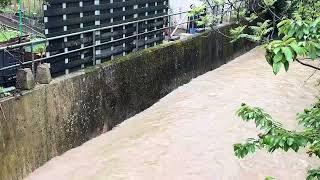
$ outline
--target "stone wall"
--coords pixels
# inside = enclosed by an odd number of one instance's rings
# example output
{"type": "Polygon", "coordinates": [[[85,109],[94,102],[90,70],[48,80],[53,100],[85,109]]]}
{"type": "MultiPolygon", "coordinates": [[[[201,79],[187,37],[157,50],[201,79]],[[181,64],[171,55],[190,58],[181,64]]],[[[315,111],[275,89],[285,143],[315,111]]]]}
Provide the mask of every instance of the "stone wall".
{"type": "MultiPolygon", "coordinates": [[[[243,41],[231,44],[227,38],[215,31],[210,31],[186,40],[165,44],[126,56],[98,66],[90,68],[80,72],[56,79],[49,85],[38,86],[33,90],[25,93],[19,98],[10,98],[2,100],[0,105],[0,180],[21,179],[50,159],[65,152],[114,127],[128,118],[144,110],[175,89],[201,74],[219,67],[227,62],[252,48],[253,44],[243,41]]],[[[231,25],[220,27],[220,32],[228,32],[231,25]]]]}

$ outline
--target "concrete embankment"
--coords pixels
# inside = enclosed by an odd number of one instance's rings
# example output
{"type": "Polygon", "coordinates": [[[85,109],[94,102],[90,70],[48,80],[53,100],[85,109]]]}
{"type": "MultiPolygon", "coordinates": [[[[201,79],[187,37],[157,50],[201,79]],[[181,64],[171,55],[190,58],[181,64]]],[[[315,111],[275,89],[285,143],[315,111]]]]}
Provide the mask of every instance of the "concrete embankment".
{"type": "Polygon", "coordinates": [[[258,106],[264,109],[283,124],[287,129],[298,129],[296,114],[316,101],[316,97],[319,93],[318,79],[320,78],[320,73],[316,73],[307,81],[308,77],[315,71],[297,63],[292,63],[289,72],[281,71],[276,77],[273,73],[272,69],[265,60],[263,48],[256,48],[222,67],[209,72],[194,79],[189,83],[178,88],[146,110],[125,121],[111,131],[89,141],[80,146],[54,158],[28,176],[25,180],[147,180],[264,180],[268,175],[278,180],[304,180],[308,170],[319,167],[320,163],[317,157],[310,158],[305,150],[301,149],[298,153],[291,150],[287,152],[279,150],[271,154],[263,150],[239,160],[234,154],[233,144],[243,142],[250,137],[256,137],[259,132],[254,123],[243,122],[234,114],[242,103],[258,106]]]}
{"type": "MultiPolygon", "coordinates": [[[[233,43],[219,32],[211,31],[186,40],[162,45],[116,59],[111,62],[90,68],[80,72],[56,79],[49,85],[38,86],[34,90],[27,92],[20,98],[9,98],[1,101],[0,126],[0,180],[21,179],[52,158],[80,145],[94,137],[111,129],[128,118],[148,108],[173,90],[200,75],[217,68],[252,48],[252,44],[244,41],[233,43]]],[[[227,33],[232,25],[228,25],[218,28],[223,33],[227,33]]]]}

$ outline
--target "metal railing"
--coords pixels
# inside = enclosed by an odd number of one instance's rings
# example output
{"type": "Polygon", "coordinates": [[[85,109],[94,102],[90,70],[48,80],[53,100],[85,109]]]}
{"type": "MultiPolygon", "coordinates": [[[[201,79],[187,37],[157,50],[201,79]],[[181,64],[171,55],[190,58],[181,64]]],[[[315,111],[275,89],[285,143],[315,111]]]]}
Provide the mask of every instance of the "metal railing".
{"type": "Polygon", "coordinates": [[[0,47],[0,53],[2,52],[4,54],[12,49],[21,49],[25,47],[31,47],[31,59],[24,60],[24,62],[19,61],[19,63],[2,67],[0,68],[0,72],[14,68],[16,68],[20,66],[31,65],[32,71],[35,72],[35,63],[40,62],[46,61],[50,63],[49,59],[58,57],[85,50],[92,49],[93,54],[92,59],[92,65],[96,65],[96,49],[101,46],[121,41],[132,38],[136,38],[136,49],[139,50],[139,45],[138,41],[141,36],[156,32],[162,31],[176,27],[185,24],[197,21],[197,19],[193,19],[178,23],[174,24],[171,23],[171,17],[189,13],[186,11],[184,12],[175,13],[153,17],[119,24],[82,31],[59,36],[52,37],[41,40],[34,41],[17,44],[12,45],[4,47],[0,47]],[[46,57],[35,58],[34,53],[34,46],[41,44],[45,44],[46,46],[50,43],[48,42],[54,40],[62,39],[83,34],[87,34],[92,33],[92,45],[90,45],[72,50],[52,55],[46,53],[46,57]],[[128,25],[133,25],[136,24],[136,29],[133,35],[128,36],[124,36],[123,38],[116,39],[112,39],[109,41],[101,43],[97,43],[95,37],[96,39],[96,32],[104,30],[107,30],[118,27],[122,27],[128,25]],[[162,28],[156,28],[153,30],[139,33],[139,23],[148,21],[153,20],[164,19],[167,18],[162,28]]]}

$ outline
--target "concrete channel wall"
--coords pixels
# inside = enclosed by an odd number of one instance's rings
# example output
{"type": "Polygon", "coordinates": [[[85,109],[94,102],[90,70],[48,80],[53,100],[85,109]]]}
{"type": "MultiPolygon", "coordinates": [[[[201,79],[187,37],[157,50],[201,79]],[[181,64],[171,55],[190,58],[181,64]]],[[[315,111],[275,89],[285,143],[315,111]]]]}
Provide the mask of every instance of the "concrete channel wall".
{"type": "MultiPolygon", "coordinates": [[[[25,93],[20,98],[13,98],[3,99],[0,104],[0,180],[16,180],[21,179],[52,158],[78,146],[96,136],[111,129],[128,118],[144,110],[178,87],[188,82],[193,78],[219,67],[229,61],[253,48],[254,44],[244,41],[231,44],[229,39],[216,31],[210,31],[186,40],[165,44],[139,52],[133,53],[127,56],[116,59],[111,62],[92,67],[68,76],[56,79],[49,85],[38,86],[33,90],[25,93]]],[[[222,32],[228,32],[232,25],[226,25],[218,29],[222,32]]]]}

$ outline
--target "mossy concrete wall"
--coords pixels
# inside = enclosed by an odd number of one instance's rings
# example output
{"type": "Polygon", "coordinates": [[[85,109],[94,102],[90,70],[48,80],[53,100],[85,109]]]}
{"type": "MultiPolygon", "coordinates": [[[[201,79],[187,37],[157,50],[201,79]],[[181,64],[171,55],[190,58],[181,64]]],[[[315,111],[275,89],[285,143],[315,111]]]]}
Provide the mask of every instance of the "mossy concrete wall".
{"type": "MultiPolygon", "coordinates": [[[[50,159],[65,152],[114,127],[128,118],[144,110],[175,89],[201,74],[219,67],[239,55],[251,49],[253,45],[245,41],[231,44],[227,38],[214,30],[183,41],[174,42],[128,55],[105,64],[90,68],[67,77],[57,79],[49,85],[38,86],[34,90],[27,92],[20,98],[10,98],[1,101],[0,111],[0,180],[14,180],[21,179],[50,159]]],[[[220,28],[221,33],[227,32],[230,28],[230,24],[220,28]]]]}

